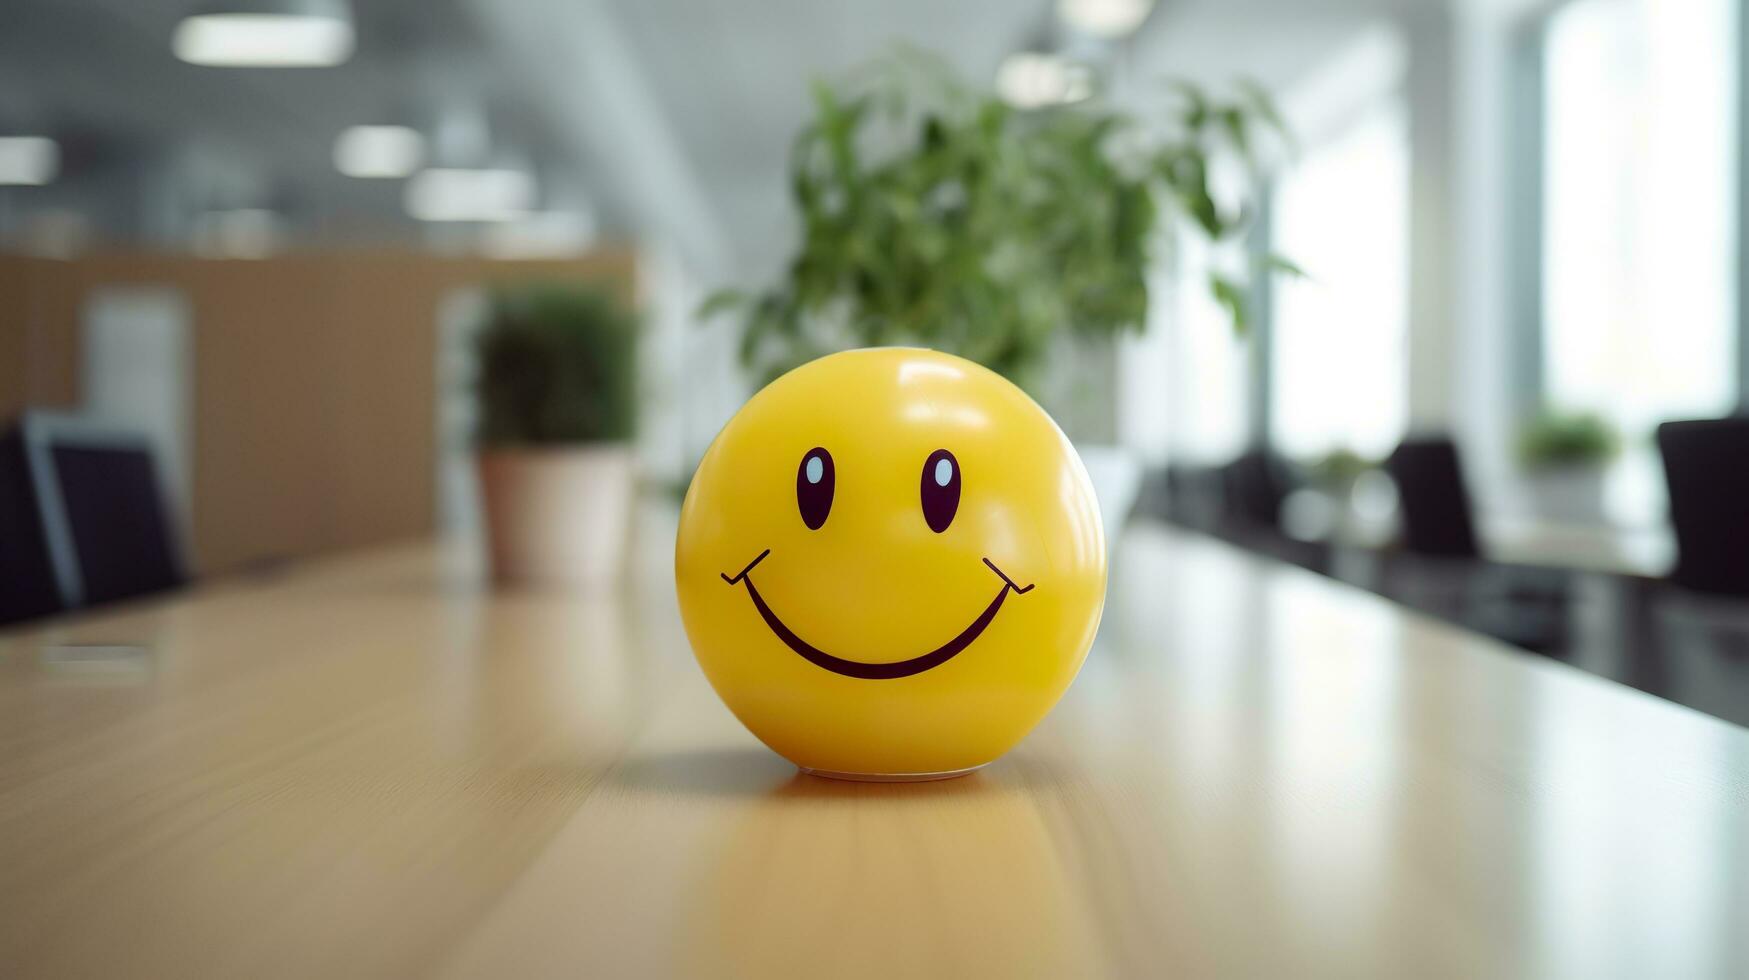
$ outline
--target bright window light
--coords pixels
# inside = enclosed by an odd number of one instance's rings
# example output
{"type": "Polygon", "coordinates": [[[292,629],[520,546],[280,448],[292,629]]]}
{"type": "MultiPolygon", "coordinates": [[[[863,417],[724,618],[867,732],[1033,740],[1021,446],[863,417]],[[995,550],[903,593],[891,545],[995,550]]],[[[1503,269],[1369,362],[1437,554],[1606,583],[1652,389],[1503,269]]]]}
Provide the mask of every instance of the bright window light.
{"type": "Polygon", "coordinates": [[[1208,243],[1184,230],[1178,234],[1178,288],[1172,290],[1173,305],[1158,304],[1173,331],[1168,355],[1171,374],[1168,443],[1170,455],[1187,462],[1225,462],[1245,448],[1250,418],[1247,402],[1247,349],[1235,336],[1231,318],[1211,294],[1207,281],[1210,269],[1231,273],[1235,266],[1243,268],[1243,257],[1230,247],[1211,248],[1208,243]]]}
{"type": "Polygon", "coordinates": [[[1126,36],[1134,32],[1145,20],[1154,5],[1154,0],[1059,0],[1057,7],[1058,16],[1065,25],[1092,37],[1110,39],[1126,36]]]}
{"type": "Polygon", "coordinates": [[[1271,431],[1285,454],[1307,460],[1341,448],[1376,458],[1387,453],[1401,437],[1407,422],[1409,165],[1407,129],[1402,108],[1394,99],[1366,113],[1330,140],[1308,148],[1278,185],[1273,210],[1273,248],[1307,269],[1306,280],[1277,276],[1273,282],[1271,431]]]}
{"type": "Polygon", "coordinates": [[[354,33],[350,21],[344,16],[286,13],[210,13],[187,17],[176,28],[172,47],[178,59],[196,65],[226,67],[323,67],[341,64],[349,58],[354,48],[354,33]]]}
{"type": "Polygon", "coordinates": [[[529,172],[513,169],[482,169],[431,168],[414,175],[405,188],[404,201],[407,211],[415,218],[427,221],[506,221],[522,217],[530,211],[535,201],[535,184],[529,172]]]}
{"type": "Polygon", "coordinates": [[[1629,522],[1655,518],[1660,505],[1660,479],[1644,437],[1659,421],[1729,412],[1736,392],[1736,153],[1737,29],[1735,0],[1575,0],[1553,14],[1546,34],[1543,297],[1543,371],[1547,400],[1558,408],[1599,412],[1624,431],[1631,449],[1610,490],[1612,514],[1629,522]]]}
{"type": "Polygon", "coordinates": [[[58,172],[59,148],[55,140],[39,136],[0,136],[0,185],[39,185],[51,182],[58,172]]]}
{"type": "Polygon", "coordinates": [[[1010,54],[1000,65],[996,81],[997,90],[1004,100],[1018,108],[1027,109],[1078,102],[1092,95],[1092,77],[1089,68],[1054,54],[1027,51],[1010,54]]]}
{"type": "Polygon", "coordinates": [[[389,125],[358,125],[344,130],[336,141],[333,152],[334,163],[341,173],[356,178],[404,178],[417,170],[424,154],[424,140],[417,131],[408,127],[389,125]]]}

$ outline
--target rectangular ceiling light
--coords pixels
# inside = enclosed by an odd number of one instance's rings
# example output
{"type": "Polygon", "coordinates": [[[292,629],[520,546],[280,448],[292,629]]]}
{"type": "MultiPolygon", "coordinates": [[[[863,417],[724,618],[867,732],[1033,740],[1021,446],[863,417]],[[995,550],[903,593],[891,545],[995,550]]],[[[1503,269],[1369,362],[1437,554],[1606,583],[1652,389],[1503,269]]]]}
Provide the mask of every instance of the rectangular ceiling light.
{"type": "Polygon", "coordinates": [[[423,156],[424,142],[419,132],[408,127],[389,125],[358,125],[344,130],[336,141],[333,152],[334,163],[341,173],[357,178],[405,178],[417,169],[423,156]]]}
{"type": "Polygon", "coordinates": [[[354,32],[349,20],[337,17],[266,13],[217,13],[193,15],[182,20],[173,37],[173,51],[181,61],[204,66],[233,67],[325,67],[341,64],[349,58],[354,46],[354,32]]]}
{"type": "Polygon", "coordinates": [[[418,219],[428,221],[496,221],[511,220],[525,215],[535,203],[535,185],[531,174],[517,169],[479,169],[433,168],[419,172],[411,178],[405,188],[404,203],[409,214],[418,219]]]}
{"type": "Polygon", "coordinates": [[[58,172],[59,148],[54,140],[40,136],[0,136],[0,185],[39,185],[51,182],[58,172]]]}
{"type": "Polygon", "coordinates": [[[511,221],[492,223],[481,231],[480,251],[491,258],[510,259],[552,258],[579,255],[595,241],[595,222],[591,214],[580,211],[544,211],[529,214],[511,221]]]}

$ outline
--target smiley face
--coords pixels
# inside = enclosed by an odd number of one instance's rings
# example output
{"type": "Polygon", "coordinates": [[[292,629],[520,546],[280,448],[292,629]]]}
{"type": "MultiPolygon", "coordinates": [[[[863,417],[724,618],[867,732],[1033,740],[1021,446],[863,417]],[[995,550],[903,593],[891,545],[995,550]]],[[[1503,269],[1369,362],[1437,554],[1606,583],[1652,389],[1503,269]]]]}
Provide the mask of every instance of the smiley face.
{"type": "Polygon", "coordinates": [[[868,349],[828,356],[789,373],[758,393],[726,426],[701,461],[683,507],[675,561],[682,616],[699,663],[724,702],[758,738],[806,770],[868,777],[913,778],[967,771],[999,757],[1039,721],[1072,681],[1096,632],[1105,588],[1105,548],[1097,507],[1080,459],[1049,417],[1013,384],[968,361],[923,349],[868,349]]]}

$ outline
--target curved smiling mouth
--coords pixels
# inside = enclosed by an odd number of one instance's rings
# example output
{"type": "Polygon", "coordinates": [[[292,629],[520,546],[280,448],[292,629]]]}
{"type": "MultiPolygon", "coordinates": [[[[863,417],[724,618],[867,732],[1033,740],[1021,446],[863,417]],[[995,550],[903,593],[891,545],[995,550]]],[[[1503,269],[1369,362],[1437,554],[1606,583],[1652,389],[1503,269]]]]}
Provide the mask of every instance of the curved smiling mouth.
{"type": "Polygon", "coordinates": [[[1032,590],[1034,585],[1018,586],[987,557],[982,560],[1002,581],[1002,587],[977,619],[949,641],[933,650],[913,658],[895,662],[869,663],[844,659],[824,652],[797,636],[771,609],[759,593],[750,575],[753,569],[771,553],[767,548],[734,576],[721,572],[722,579],[730,585],[743,584],[755,607],[771,631],[796,653],[817,666],[840,675],[863,679],[888,679],[908,677],[937,667],[956,656],[977,639],[994,619],[1010,592],[1023,595],[1032,590]]]}

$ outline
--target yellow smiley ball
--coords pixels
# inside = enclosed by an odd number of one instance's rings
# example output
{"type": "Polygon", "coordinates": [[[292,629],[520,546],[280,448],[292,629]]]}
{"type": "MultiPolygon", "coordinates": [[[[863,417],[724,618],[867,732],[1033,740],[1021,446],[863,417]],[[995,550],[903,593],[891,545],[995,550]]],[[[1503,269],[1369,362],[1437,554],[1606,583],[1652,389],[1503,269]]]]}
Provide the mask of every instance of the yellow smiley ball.
{"type": "Polygon", "coordinates": [[[698,661],[727,707],[767,746],[809,772],[863,778],[930,778],[967,772],[1000,757],[1041,720],[1073,681],[1095,636],[1106,590],[1106,548],[1096,501],[1081,461],[1052,419],[1016,386],[973,362],[924,349],[862,349],[824,357],[786,374],[755,395],[727,424],[706,453],[685,496],[676,548],[676,574],[682,618],[698,661]]]}

